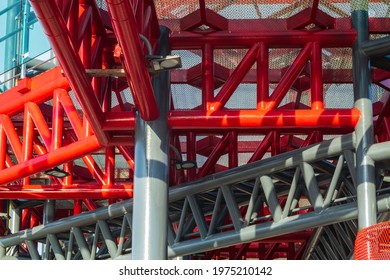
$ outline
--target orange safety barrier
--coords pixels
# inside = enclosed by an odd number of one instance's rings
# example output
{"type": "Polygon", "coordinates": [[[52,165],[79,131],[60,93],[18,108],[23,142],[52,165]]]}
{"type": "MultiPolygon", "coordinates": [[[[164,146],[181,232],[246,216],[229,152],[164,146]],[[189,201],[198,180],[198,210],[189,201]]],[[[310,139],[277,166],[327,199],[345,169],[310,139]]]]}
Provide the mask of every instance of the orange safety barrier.
{"type": "Polygon", "coordinates": [[[355,241],[355,252],[354,260],[390,260],[390,222],[383,222],[371,226],[366,228],[359,231],[355,241]]]}

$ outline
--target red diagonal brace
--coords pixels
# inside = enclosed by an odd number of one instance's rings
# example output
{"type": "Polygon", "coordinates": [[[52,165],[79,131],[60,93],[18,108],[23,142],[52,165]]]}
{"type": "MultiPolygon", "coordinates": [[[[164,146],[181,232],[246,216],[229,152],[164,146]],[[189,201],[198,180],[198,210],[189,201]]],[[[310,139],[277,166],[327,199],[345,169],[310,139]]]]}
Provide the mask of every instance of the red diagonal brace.
{"type": "Polygon", "coordinates": [[[62,67],[64,72],[67,77],[72,88],[77,96],[82,107],[99,141],[104,145],[107,143],[107,138],[105,134],[101,129],[102,119],[102,111],[89,79],[86,75],[85,70],[80,59],[76,53],[72,44],[69,32],[57,6],[55,1],[45,0],[30,0],[31,4],[37,16],[40,21],[52,47],[62,67]]]}
{"type": "Polygon", "coordinates": [[[89,154],[98,150],[102,147],[98,140],[97,140],[96,136],[91,136],[89,137],[74,143],[68,145],[46,154],[33,158],[24,161],[18,164],[8,168],[0,171],[0,184],[5,184],[31,175],[54,167],[69,161],[75,158],[81,157],[85,155],[89,154]]]}
{"type": "Polygon", "coordinates": [[[109,12],[117,39],[121,47],[124,61],[123,62],[125,71],[129,80],[129,84],[133,94],[134,101],[139,110],[141,117],[145,120],[150,121],[156,119],[159,115],[159,113],[155,99],[149,75],[144,62],[144,55],[141,48],[139,33],[133,10],[129,1],[117,0],[106,0],[109,12]]]}

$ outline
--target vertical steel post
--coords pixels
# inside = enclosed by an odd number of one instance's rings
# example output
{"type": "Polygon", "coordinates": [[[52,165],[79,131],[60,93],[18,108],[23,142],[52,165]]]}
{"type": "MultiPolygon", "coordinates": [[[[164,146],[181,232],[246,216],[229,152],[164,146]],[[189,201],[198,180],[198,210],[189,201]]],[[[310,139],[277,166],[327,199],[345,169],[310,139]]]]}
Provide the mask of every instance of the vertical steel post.
{"type": "Polygon", "coordinates": [[[352,23],[357,32],[357,38],[353,46],[353,72],[355,107],[361,111],[361,116],[359,121],[355,128],[356,138],[357,183],[358,221],[359,229],[364,228],[376,223],[376,206],[375,165],[373,160],[367,155],[367,151],[374,141],[373,134],[372,105],[370,98],[370,69],[369,60],[362,50],[362,44],[369,39],[368,22],[368,0],[351,0],[352,19],[352,23]]]}
{"type": "MultiPolygon", "coordinates": [[[[22,209],[18,207],[20,205],[15,201],[9,201],[9,209],[10,221],[9,228],[12,234],[19,232],[20,228],[22,212],[22,209]]],[[[12,246],[8,251],[8,255],[14,256],[18,256],[18,246],[12,246]]]]}
{"type": "MultiPolygon", "coordinates": [[[[54,221],[55,213],[55,200],[45,200],[43,206],[43,224],[47,224],[54,221]]],[[[42,253],[42,259],[48,259],[50,253],[49,252],[49,245],[44,243],[38,243],[38,251],[41,251],[42,253]]]]}
{"type": "Polygon", "coordinates": [[[55,213],[55,200],[46,200],[45,202],[44,200],[43,217],[43,223],[46,224],[54,221],[55,213]]]}
{"type": "Polygon", "coordinates": [[[26,77],[27,73],[27,66],[25,61],[27,53],[28,53],[29,31],[29,27],[28,22],[30,11],[30,6],[29,1],[26,0],[23,4],[21,15],[21,28],[20,40],[19,55],[18,60],[19,58],[20,72],[20,78],[22,79],[26,77]]]}
{"type": "MultiPolygon", "coordinates": [[[[141,119],[138,113],[137,117],[135,131],[135,165],[134,188],[134,197],[132,237],[132,259],[137,260],[167,259],[167,253],[168,188],[169,154],[169,132],[167,120],[167,116],[169,108],[170,84],[170,76],[169,72],[163,72],[153,77],[152,83],[160,115],[157,120],[147,122],[141,119]]],[[[158,55],[166,56],[169,52],[169,31],[166,27],[161,27],[158,55]]]]}
{"type": "Polygon", "coordinates": [[[10,223],[9,228],[12,234],[13,233],[17,233],[20,229],[20,224],[22,212],[21,208],[18,207],[18,204],[13,201],[10,201],[9,205],[10,223]]]}

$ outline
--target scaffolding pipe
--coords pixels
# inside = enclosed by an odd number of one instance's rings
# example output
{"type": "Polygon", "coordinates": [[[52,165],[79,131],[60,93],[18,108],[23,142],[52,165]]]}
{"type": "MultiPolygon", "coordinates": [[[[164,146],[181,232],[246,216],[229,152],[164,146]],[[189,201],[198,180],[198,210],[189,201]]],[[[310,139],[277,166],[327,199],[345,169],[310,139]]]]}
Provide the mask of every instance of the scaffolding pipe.
{"type": "MultiPolygon", "coordinates": [[[[353,149],[353,134],[343,136],[305,148],[289,152],[263,160],[242,166],[233,169],[208,176],[176,187],[169,190],[169,201],[173,202],[184,198],[189,195],[205,192],[219,187],[225,185],[255,177],[268,174],[279,171],[283,169],[288,169],[298,165],[303,161],[308,162],[314,161],[322,158],[335,156],[344,150],[353,149]]],[[[22,242],[27,239],[32,240],[43,238],[49,234],[54,234],[67,231],[74,227],[78,227],[92,224],[99,220],[111,219],[133,212],[133,202],[128,200],[105,207],[93,211],[80,214],[76,217],[72,217],[55,221],[47,225],[42,225],[7,236],[0,238],[0,247],[6,248],[22,242]]],[[[322,213],[330,213],[325,211],[317,213],[316,220],[320,223],[322,213]]],[[[134,217],[140,219],[145,218],[138,216],[134,212],[134,217]]],[[[283,224],[288,217],[281,222],[276,224],[283,224]]],[[[154,226],[151,230],[157,230],[154,226]]],[[[156,236],[160,233],[155,232],[156,236]]],[[[350,208],[356,208],[356,205],[350,208]]]]}
{"type": "Polygon", "coordinates": [[[359,212],[358,219],[359,229],[367,227],[376,223],[376,207],[375,164],[373,160],[367,155],[367,151],[374,142],[373,124],[372,115],[372,102],[370,99],[370,75],[371,75],[368,57],[363,53],[362,46],[369,38],[368,21],[368,0],[351,0],[352,14],[352,22],[353,26],[357,31],[357,38],[353,46],[353,67],[354,93],[355,103],[354,107],[361,111],[361,116],[355,128],[356,138],[357,186],[357,199],[359,212]]]}
{"type": "Polygon", "coordinates": [[[265,159],[244,165],[225,171],[220,172],[186,183],[181,184],[170,188],[169,199],[170,202],[183,198],[183,195],[191,195],[207,191],[216,188],[220,186],[232,184],[236,182],[244,181],[259,176],[265,175],[298,166],[301,162],[305,162],[309,163],[318,160],[338,155],[346,150],[350,150],[354,148],[354,135],[352,134],[345,135],[300,149],[281,154],[265,159]]]}
{"type": "MultiPolygon", "coordinates": [[[[212,250],[235,245],[264,239],[285,234],[297,232],[307,229],[343,222],[354,219],[358,216],[358,212],[356,202],[346,204],[332,207],[320,212],[311,212],[301,215],[296,215],[288,217],[279,222],[268,222],[250,226],[237,231],[232,231],[216,234],[205,239],[190,240],[178,243],[168,248],[168,257],[170,258],[212,250]]],[[[380,198],[373,204],[378,207],[378,212],[385,212],[390,210],[390,196],[387,195],[380,198]]]]}
{"type": "Polygon", "coordinates": [[[365,54],[369,57],[376,57],[385,56],[390,54],[390,35],[385,37],[374,40],[369,41],[365,41],[362,45],[362,49],[365,54]]]}
{"type": "Polygon", "coordinates": [[[101,107],[92,87],[90,80],[87,76],[83,64],[74,49],[70,35],[63,18],[55,1],[47,0],[29,0],[44,30],[55,53],[57,58],[61,65],[65,74],[83,109],[97,137],[102,145],[107,144],[108,140],[104,132],[101,128],[103,121],[103,115],[101,107]]]}
{"type": "Polygon", "coordinates": [[[129,1],[117,0],[106,0],[107,6],[112,22],[115,33],[122,51],[124,68],[129,80],[129,84],[133,94],[134,100],[139,111],[141,118],[147,121],[155,120],[159,115],[158,106],[153,91],[149,75],[144,62],[144,54],[142,51],[140,43],[140,36],[138,32],[138,27],[133,10],[129,1]]]}
{"type": "Polygon", "coordinates": [[[377,161],[381,161],[390,159],[390,141],[385,142],[379,143],[378,143],[371,145],[367,152],[367,154],[372,160],[377,161]]]}
{"type": "MultiPolygon", "coordinates": [[[[169,110],[170,72],[162,72],[152,79],[153,89],[154,89],[160,115],[156,120],[147,122],[141,119],[141,116],[137,114],[135,132],[135,163],[134,186],[134,201],[132,235],[132,258],[135,260],[159,260],[167,258],[168,185],[169,183],[168,175],[169,167],[169,130],[167,120],[167,115],[169,110]]],[[[169,53],[169,30],[161,26],[160,31],[159,47],[158,54],[165,56],[169,53]]]]}

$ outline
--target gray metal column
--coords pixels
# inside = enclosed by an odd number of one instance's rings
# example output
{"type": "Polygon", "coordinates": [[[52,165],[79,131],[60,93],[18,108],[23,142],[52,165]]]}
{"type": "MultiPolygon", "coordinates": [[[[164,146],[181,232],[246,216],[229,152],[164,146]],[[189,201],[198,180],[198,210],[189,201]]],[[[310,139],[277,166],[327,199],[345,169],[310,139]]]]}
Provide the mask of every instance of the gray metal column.
{"type": "Polygon", "coordinates": [[[10,223],[9,228],[11,232],[11,233],[15,233],[19,231],[20,230],[20,226],[22,211],[22,209],[17,206],[19,206],[17,202],[11,201],[10,201],[9,207],[10,223]]]}
{"type": "Polygon", "coordinates": [[[376,223],[376,215],[377,211],[375,201],[376,201],[375,182],[375,165],[373,160],[367,155],[367,151],[374,142],[373,136],[372,106],[370,87],[370,66],[368,57],[364,53],[361,45],[369,39],[368,22],[368,0],[351,0],[352,20],[353,27],[357,30],[357,39],[353,47],[353,72],[354,86],[355,108],[359,109],[361,113],[361,117],[355,129],[356,135],[356,151],[357,173],[357,197],[359,214],[358,219],[359,229],[364,228],[376,223]]]}
{"type": "Polygon", "coordinates": [[[46,224],[54,221],[55,215],[55,200],[46,200],[44,201],[43,214],[43,223],[46,224]]]}
{"type": "MultiPolygon", "coordinates": [[[[160,117],[157,120],[149,122],[144,121],[137,115],[135,131],[135,163],[132,238],[132,259],[137,260],[167,259],[167,231],[168,209],[168,191],[169,151],[169,131],[167,121],[170,99],[170,75],[168,71],[159,74],[153,77],[152,83],[160,113],[160,117]]],[[[166,55],[170,52],[169,43],[169,30],[164,27],[160,28],[161,33],[159,41],[159,48],[158,55],[166,55]]]]}

